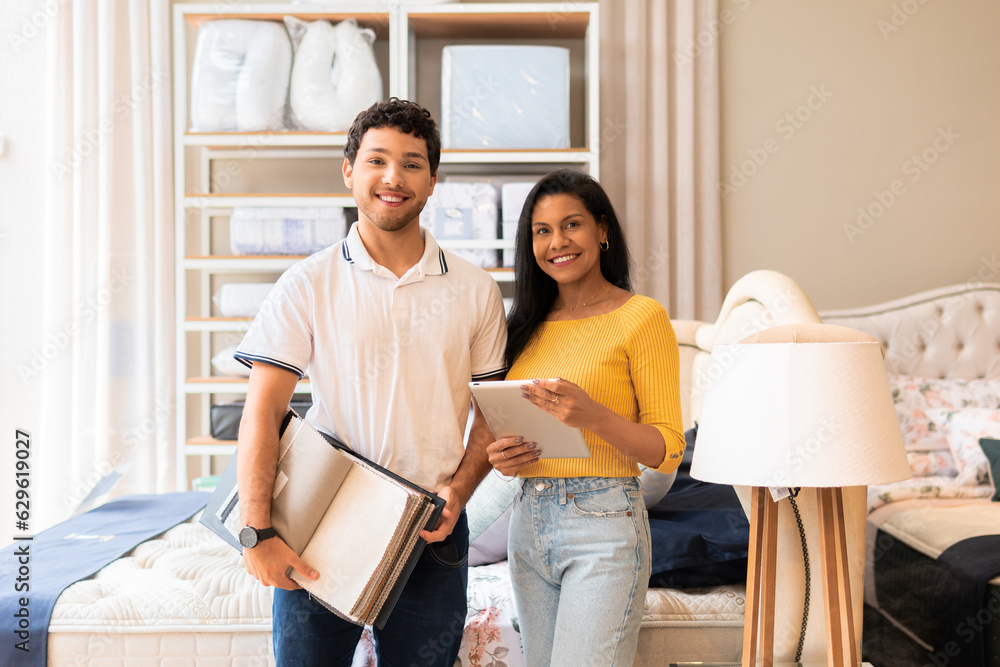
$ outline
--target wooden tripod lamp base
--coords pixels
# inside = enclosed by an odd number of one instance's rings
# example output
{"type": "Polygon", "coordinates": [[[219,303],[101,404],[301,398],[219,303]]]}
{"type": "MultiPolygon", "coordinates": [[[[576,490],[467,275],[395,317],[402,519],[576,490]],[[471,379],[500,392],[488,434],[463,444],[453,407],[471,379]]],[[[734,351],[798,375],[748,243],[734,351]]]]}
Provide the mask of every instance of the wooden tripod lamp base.
{"type": "MultiPolygon", "coordinates": [[[[766,487],[752,487],[748,573],[742,665],[746,667],[772,667],[774,663],[774,628],[776,565],[778,525],[778,507],[766,487]]],[[[836,667],[857,667],[860,663],[856,641],[848,566],[845,519],[842,488],[837,487],[817,488],[822,574],[825,608],[827,645],[827,664],[836,667]]]]}

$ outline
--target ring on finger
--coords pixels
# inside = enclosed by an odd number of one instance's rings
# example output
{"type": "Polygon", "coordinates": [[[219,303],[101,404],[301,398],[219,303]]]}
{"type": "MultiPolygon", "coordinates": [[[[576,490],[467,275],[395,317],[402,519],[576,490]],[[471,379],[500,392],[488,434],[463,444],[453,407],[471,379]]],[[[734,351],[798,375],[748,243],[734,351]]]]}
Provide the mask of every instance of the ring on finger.
{"type": "Polygon", "coordinates": [[[505,450],[501,450],[501,453],[503,457],[505,460],[508,459],[508,458],[505,453],[505,450]]]}
{"type": "Polygon", "coordinates": [[[556,398],[551,400],[551,402],[555,404],[559,404],[560,401],[559,398],[556,398]]]}

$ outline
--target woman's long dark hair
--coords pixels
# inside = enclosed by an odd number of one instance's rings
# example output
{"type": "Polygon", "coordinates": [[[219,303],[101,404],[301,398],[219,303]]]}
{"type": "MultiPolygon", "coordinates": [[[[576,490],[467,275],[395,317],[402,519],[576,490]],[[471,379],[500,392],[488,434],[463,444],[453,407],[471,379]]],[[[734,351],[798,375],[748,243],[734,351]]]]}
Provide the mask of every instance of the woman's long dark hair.
{"type": "Polygon", "coordinates": [[[600,253],[600,270],[604,277],[615,286],[631,291],[631,261],[622,228],[611,202],[603,188],[593,177],[573,169],[562,169],[547,174],[532,188],[525,201],[518,224],[515,243],[515,272],[513,305],[508,320],[508,337],[505,352],[505,364],[508,370],[530,341],[536,330],[549,314],[558,292],[557,283],[540,268],[534,256],[531,227],[533,210],[540,199],[549,195],[568,194],[579,199],[598,224],[606,224],[609,249],[600,253]]]}

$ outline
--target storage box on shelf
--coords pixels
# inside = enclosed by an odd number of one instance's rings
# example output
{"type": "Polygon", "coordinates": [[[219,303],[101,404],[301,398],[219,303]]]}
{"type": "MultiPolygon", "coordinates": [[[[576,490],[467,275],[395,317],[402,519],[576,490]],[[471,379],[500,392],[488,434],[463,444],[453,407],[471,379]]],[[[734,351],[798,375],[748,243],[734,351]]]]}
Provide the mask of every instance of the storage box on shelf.
{"type": "MultiPolygon", "coordinates": [[[[233,454],[235,443],[210,437],[210,406],[244,398],[248,380],[223,376],[214,371],[210,359],[224,347],[237,343],[252,318],[222,316],[211,298],[225,282],[272,282],[302,256],[274,255],[235,255],[228,241],[228,220],[235,207],[353,207],[353,201],[340,176],[346,133],[270,129],[254,132],[226,131],[192,132],[191,96],[192,68],[200,26],[220,18],[282,23],[287,15],[309,22],[327,18],[334,25],[351,18],[371,33],[373,54],[383,81],[383,97],[395,96],[420,102],[442,123],[442,51],[451,45],[558,47],[569,52],[568,88],[563,92],[568,100],[568,148],[443,149],[439,182],[489,181],[498,191],[507,182],[531,182],[552,169],[570,165],[599,177],[598,68],[598,3],[420,4],[393,3],[301,5],[289,4],[174,4],[174,65],[177,372],[177,483],[187,489],[192,478],[212,474],[210,456],[233,454]],[[202,456],[200,468],[189,470],[188,457],[202,456]]],[[[472,85],[463,98],[451,97],[452,111],[466,113],[503,97],[503,87],[484,75],[482,85],[472,85]]],[[[442,239],[441,246],[455,250],[502,251],[509,261],[514,239],[502,236],[498,227],[495,237],[442,239]]],[[[501,267],[490,271],[508,294],[512,271],[501,267]]],[[[309,393],[307,379],[299,384],[298,392],[309,393]]]]}

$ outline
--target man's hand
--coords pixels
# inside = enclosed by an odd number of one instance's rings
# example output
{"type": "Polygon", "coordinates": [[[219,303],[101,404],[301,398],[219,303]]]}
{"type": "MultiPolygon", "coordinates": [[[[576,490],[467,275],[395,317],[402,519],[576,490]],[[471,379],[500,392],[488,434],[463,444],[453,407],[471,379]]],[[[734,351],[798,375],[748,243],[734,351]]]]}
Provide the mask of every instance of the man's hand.
{"type": "Polygon", "coordinates": [[[428,543],[438,542],[443,540],[450,535],[460,515],[464,505],[460,503],[454,490],[450,486],[446,486],[438,491],[437,495],[446,501],[446,503],[438,522],[433,531],[422,530],[419,535],[428,543]]]}
{"type": "Polygon", "coordinates": [[[259,543],[255,548],[243,548],[243,557],[247,572],[264,585],[277,587],[288,590],[293,590],[302,588],[285,574],[290,567],[309,579],[314,580],[319,579],[320,574],[304,562],[287,545],[280,537],[275,536],[259,543]]]}

